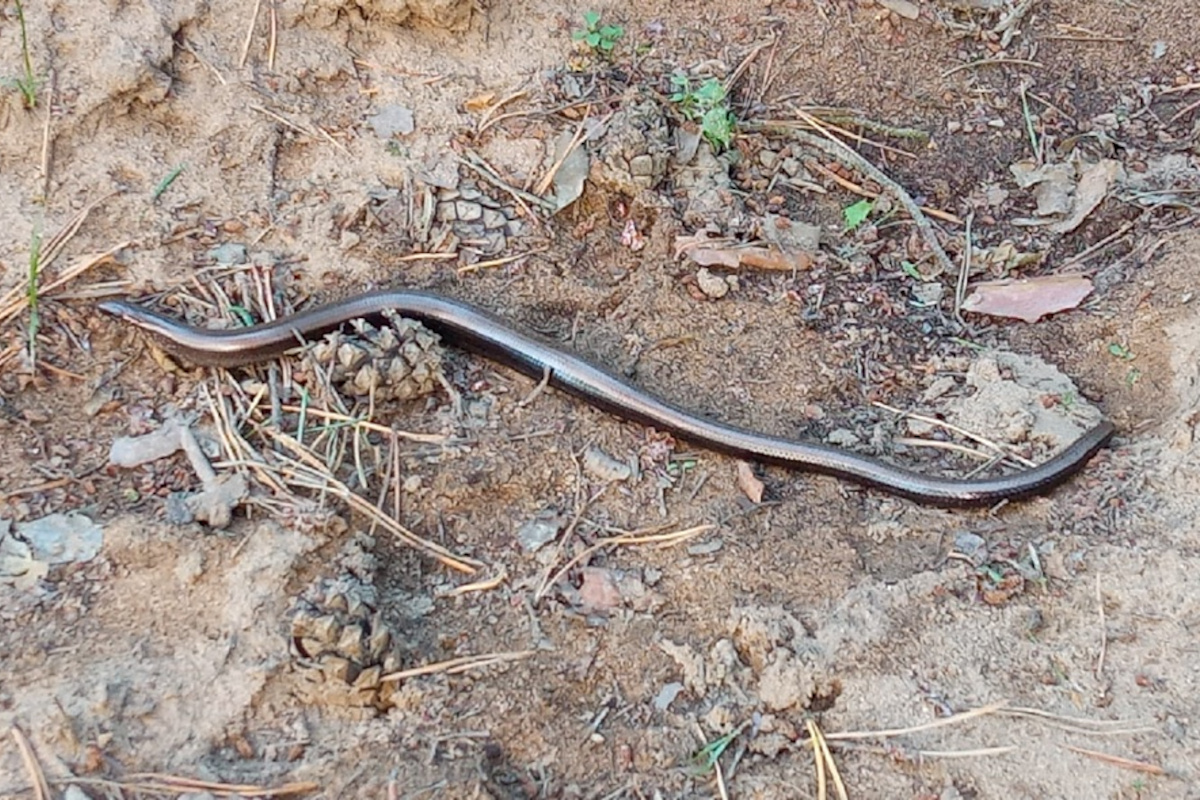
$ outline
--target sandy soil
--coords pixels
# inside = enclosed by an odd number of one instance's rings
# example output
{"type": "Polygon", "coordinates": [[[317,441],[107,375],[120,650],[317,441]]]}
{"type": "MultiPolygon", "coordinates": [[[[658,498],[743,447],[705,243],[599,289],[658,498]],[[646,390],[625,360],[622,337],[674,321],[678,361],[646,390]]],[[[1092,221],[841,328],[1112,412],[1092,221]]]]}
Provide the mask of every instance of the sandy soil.
{"type": "MultiPolygon", "coordinates": [[[[96,523],[98,551],[0,586],[0,797],[36,797],[34,764],[57,797],[209,796],[231,783],[316,797],[672,798],[821,796],[811,731],[822,731],[850,798],[1200,797],[1200,445],[1200,327],[1197,193],[1200,189],[1200,20],[1188,0],[1025,2],[1019,15],[1006,0],[773,3],[726,10],[708,3],[576,4],[297,0],[255,10],[243,2],[33,3],[23,5],[38,101],[29,109],[15,87],[0,94],[0,291],[14,293],[0,315],[0,549],[11,566],[32,521],[64,513],[96,523]],[[480,565],[472,575],[449,568],[335,495],[243,462],[282,464],[301,419],[290,411],[271,424],[271,391],[290,404],[320,371],[301,365],[232,373],[174,368],[92,305],[97,297],[135,295],[205,325],[235,304],[264,315],[378,286],[424,287],[476,303],[628,374],[636,384],[732,424],[854,448],[928,470],[965,472],[977,462],[910,441],[946,432],[899,421],[875,402],[946,418],[1042,460],[1102,413],[1121,429],[1112,446],[1053,495],[982,512],[930,509],[830,478],[754,467],[766,494],[754,503],[734,461],[628,424],[472,355],[446,348],[435,390],[414,400],[342,401],[353,412],[416,437],[331,426],[303,441],[323,469],[414,533],[480,565]],[[828,176],[869,184],[850,164],[749,124],[814,112],[878,143],[857,148],[923,204],[958,218],[932,222],[956,266],[971,247],[1044,254],[1018,274],[1083,273],[1096,287],[1078,308],[1031,323],[954,312],[956,273],[941,270],[900,206],[847,231],[842,211],[860,198],[828,176]],[[1043,196],[1016,183],[1010,166],[1026,158],[1064,165],[1073,153],[1082,165],[1112,158],[1124,176],[1073,231],[1028,224],[1043,196]],[[183,453],[126,469],[108,463],[112,442],[183,422],[219,474],[248,480],[227,526],[188,519],[202,482],[183,453]],[[731,151],[680,159],[670,74],[727,81],[740,129],[731,151]],[[790,270],[700,268],[675,246],[705,226],[740,241],[820,234],[790,270]],[[541,202],[558,143],[579,132],[592,165],[582,197],[554,215],[541,202]],[[493,652],[519,654],[502,663],[381,682],[379,675],[493,652]],[[624,30],[608,56],[572,39],[590,9],[624,30]],[[24,295],[32,241],[44,259],[35,362],[24,295]],[[699,531],[675,545],[594,546],[607,536],[699,531]],[[695,753],[729,735],[714,769],[696,765],[695,753]],[[463,162],[485,159],[492,178],[463,162]]],[[[22,75],[17,6],[0,4],[0,75],[22,75]]],[[[1002,268],[977,256],[975,280],[1001,277],[1002,268]]]]}

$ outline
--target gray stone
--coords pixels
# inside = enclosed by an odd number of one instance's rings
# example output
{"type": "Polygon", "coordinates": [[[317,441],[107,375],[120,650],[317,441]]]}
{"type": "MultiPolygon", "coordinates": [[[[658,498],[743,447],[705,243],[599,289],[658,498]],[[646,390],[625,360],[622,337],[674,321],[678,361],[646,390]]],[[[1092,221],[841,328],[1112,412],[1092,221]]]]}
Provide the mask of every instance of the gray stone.
{"type": "Polygon", "coordinates": [[[454,203],[456,215],[458,220],[466,222],[473,222],[481,219],[483,215],[483,210],[481,206],[475,203],[464,200],[459,200],[454,203]]]}
{"type": "Polygon", "coordinates": [[[485,228],[492,230],[503,228],[506,224],[507,220],[501,212],[488,208],[484,208],[482,217],[485,228]]]}
{"type": "Polygon", "coordinates": [[[415,129],[415,122],[412,110],[402,106],[393,104],[381,107],[380,111],[368,119],[377,136],[384,139],[389,139],[396,135],[404,135],[411,134],[415,129]]]}

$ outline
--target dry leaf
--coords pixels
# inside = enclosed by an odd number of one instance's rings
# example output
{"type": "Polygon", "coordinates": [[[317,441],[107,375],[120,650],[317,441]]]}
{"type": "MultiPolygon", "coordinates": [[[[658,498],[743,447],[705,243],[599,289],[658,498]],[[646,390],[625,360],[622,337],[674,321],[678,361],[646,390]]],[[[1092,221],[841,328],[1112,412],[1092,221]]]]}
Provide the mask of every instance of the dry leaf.
{"type": "Polygon", "coordinates": [[[469,112],[476,112],[484,110],[493,104],[496,98],[496,94],[493,90],[476,95],[466,100],[464,107],[469,112]]]}
{"type": "Polygon", "coordinates": [[[645,247],[646,243],[645,237],[638,230],[635,221],[631,218],[626,221],[621,237],[621,244],[626,247],[635,252],[639,251],[645,247]]]}
{"type": "Polygon", "coordinates": [[[775,245],[765,247],[738,245],[728,238],[711,236],[709,232],[703,230],[689,236],[677,236],[675,240],[675,259],[685,255],[700,266],[717,266],[729,269],[745,268],[776,271],[787,271],[804,270],[811,267],[814,261],[812,255],[806,252],[781,248],[775,245]]]}
{"type": "Polygon", "coordinates": [[[1074,196],[1071,213],[1067,218],[1051,225],[1049,230],[1060,234],[1070,232],[1080,225],[1083,221],[1104,199],[1114,181],[1124,177],[1124,170],[1120,162],[1112,159],[1104,159],[1085,168],[1080,177],[1074,196]]]}
{"type": "Polygon", "coordinates": [[[732,239],[717,236],[708,230],[700,230],[693,234],[687,235],[680,235],[675,238],[674,249],[674,258],[677,260],[690,251],[696,248],[707,246],[723,247],[732,244],[732,239]]]}
{"type": "Polygon", "coordinates": [[[584,614],[597,613],[605,613],[622,605],[622,597],[616,577],[611,570],[597,567],[585,567],[580,570],[581,582],[578,590],[579,608],[584,614]]]}
{"type": "Polygon", "coordinates": [[[755,504],[761,503],[765,488],[763,482],[754,474],[752,466],[748,462],[738,460],[736,467],[737,483],[742,492],[755,504]]]}
{"type": "Polygon", "coordinates": [[[913,20],[919,18],[920,10],[916,5],[908,0],[879,0],[880,5],[906,19],[913,20]]]}
{"type": "Polygon", "coordinates": [[[1049,314],[1074,308],[1092,291],[1093,285],[1089,279],[1080,275],[1049,275],[1027,279],[993,281],[976,284],[962,306],[964,311],[1018,319],[1031,323],[1049,314]]]}
{"type": "Polygon", "coordinates": [[[805,270],[812,266],[814,259],[808,253],[800,252],[789,253],[775,248],[764,248],[757,247],[740,250],[741,266],[759,269],[784,271],[805,270]]]}

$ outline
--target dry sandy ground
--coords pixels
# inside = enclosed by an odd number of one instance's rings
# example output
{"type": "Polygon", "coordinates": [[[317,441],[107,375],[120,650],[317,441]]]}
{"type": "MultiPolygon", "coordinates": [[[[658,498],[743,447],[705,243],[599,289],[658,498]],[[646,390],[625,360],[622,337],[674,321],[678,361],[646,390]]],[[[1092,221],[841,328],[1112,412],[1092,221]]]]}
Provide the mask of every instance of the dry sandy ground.
{"type": "MultiPolygon", "coordinates": [[[[331,797],[818,797],[810,721],[822,731],[851,798],[1200,797],[1200,446],[1200,301],[1196,301],[1200,19],[1189,0],[1022,2],[888,2],[564,4],[343,2],[84,2],[24,3],[39,104],[30,110],[14,88],[0,96],[0,290],[23,291],[30,249],[91,209],[42,278],[43,287],[99,252],[112,254],[42,299],[37,366],[25,357],[29,311],[3,317],[0,367],[0,520],[18,523],[72,511],[98,523],[103,545],[90,561],[53,566],[39,581],[0,583],[0,727],[0,797],[36,797],[30,762],[45,770],[54,797],[184,795],[160,774],[331,797]],[[422,286],[474,302],[632,374],[634,381],[700,412],[776,434],[822,439],[939,470],[951,454],[894,442],[915,433],[871,402],[971,419],[998,436],[1012,413],[1102,410],[1121,430],[1112,447],[1054,495],[985,512],[931,510],[827,478],[760,469],[765,502],[748,502],[731,459],[668,441],[547,390],[479,358],[449,349],[443,357],[448,393],[373,408],[374,421],[427,436],[347,450],[335,473],[414,532],[484,565],[466,576],[405,545],[328,493],[279,491],[250,471],[252,497],[226,527],[174,522],[173,494],[200,485],[183,455],[125,470],[107,465],[111,442],[186,418],[205,444],[217,437],[212,398],[241,403],[261,386],[243,373],[167,372],[138,339],[91,310],[96,296],[165,293],[174,313],[203,322],[269,284],[280,292],[265,305],[350,295],[369,286],[422,286]],[[555,216],[456,161],[477,152],[506,184],[532,191],[585,117],[611,122],[586,147],[603,164],[620,129],[657,157],[657,134],[677,126],[668,75],[734,77],[732,98],[740,120],[789,119],[820,106],[855,109],[863,118],[930,131],[928,144],[855,128],[913,157],[863,144],[860,150],[927,206],[972,219],[973,246],[1046,253],[1025,275],[1053,273],[1071,259],[1096,287],[1080,308],[1031,324],[977,316],[953,320],[955,274],[928,273],[922,289],[901,267],[926,247],[902,211],[846,232],[840,211],[858,199],[813,166],[837,167],[828,155],[744,130],[731,157],[655,164],[662,181],[644,193],[594,175],[580,200],[555,216]],[[723,298],[673,244],[706,224],[747,240],[781,216],[821,229],[814,265],[780,272],[745,270],[723,298]],[[1047,161],[1112,159],[1147,182],[1117,185],[1080,227],[1061,235],[1019,224],[1036,203],[1009,167],[1031,156],[1031,135],[1047,161]],[[306,647],[297,619],[373,634],[362,663],[390,671],[494,652],[524,652],[510,663],[349,688],[306,647]],[[1018,409],[982,403],[987,390],[1040,363],[1075,388],[1018,392],[1018,409]],[[571,42],[587,10],[625,29],[609,60],[571,42]],[[701,535],[674,546],[586,547],[620,531],[676,532],[701,526],[701,535]],[[638,467],[636,477],[609,484],[579,460],[590,447],[638,467]],[[695,767],[695,752],[735,731],[715,770],[695,767]],[[582,557],[542,598],[538,588],[573,555],[582,557]],[[540,528],[558,539],[534,553],[521,544],[540,528]],[[630,220],[646,246],[630,248],[630,220]]],[[[16,5],[0,4],[0,75],[22,70],[16,5]]],[[[262,414],[236,420],[251,446],[273,452],[262,414]]],[[[965,225],[935,221],[956,263],[967,239],[965,225]]]]}

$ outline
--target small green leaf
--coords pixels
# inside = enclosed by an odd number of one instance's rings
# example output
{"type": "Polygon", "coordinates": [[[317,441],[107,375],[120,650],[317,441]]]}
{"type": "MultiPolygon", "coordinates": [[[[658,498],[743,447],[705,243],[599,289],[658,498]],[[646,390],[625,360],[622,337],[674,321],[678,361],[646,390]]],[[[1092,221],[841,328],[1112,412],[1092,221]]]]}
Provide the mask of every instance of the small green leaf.
{"type": "Polygon", "coordinates": [[[912,262],[905,260],[901,262],[901,269],[906,275],[915,280],[923,280],[923,279],[920,273],[912,262]]]}
{"type": "Polygon", "coordinates": [[[254,323],[254,318],[250,311],[244,307],[239,305],[234,305],[229,307],[229,312],[238,318],[243,326],[252,326],[254,323]]]}
{"type": "Polygon", "coordinates": [[[594,48],[598,46],[601,40],[600,34],[597,32],[592,32],[587,34],[585,40],[588,45],[594,48]]]}
{"type": "Polygon", "coordinates": [[[702,132],[711,143],[719,149],[723,149],[729,146],[733,135],[733,117],[724,106],[711,109],[703,115],[701,124],[702,132]]]}
{"type": "Polygon", "coordinates": [[[600,29],[601,35],[606,38],[616,40],[623,36],[624,31],[622,27],[613,25],[608,25],[600,29]]]}
{"type": "Polygon", "coordinates": [[[846,231],[854,230],[860,226],[869,216],[873,208],[873,204],[870,200],[863,199],[843,209],[846,231]]]}
{"type": "Polygon", "coordinates": [[[598,23],[601,17],[601,13],[594,11],[588,11],[583,14],[583,18],[588,29],[594,29],[598,23]]]}
{"type": "Polygon", "coordinates": [[[606,52],[610,52],[614,49],[615,43],[608,39],[602,39],[599,43],[599,49],[606,52]]]}
{"type": "Polygon", "coordinates": [[[721,102],[724,98],[725,91],[723,85],[714,78],[710,78],[701,85],[695,92],[698,101],[711,105],[715,105],[721,102]]]}
{"type": "Polygon", "coordinates": [[[1108,345],[1108,352],[1115,357],[1127,360],[1132,360],[1134,356],[1125,345],[1114,342],[1108,345]]]}

